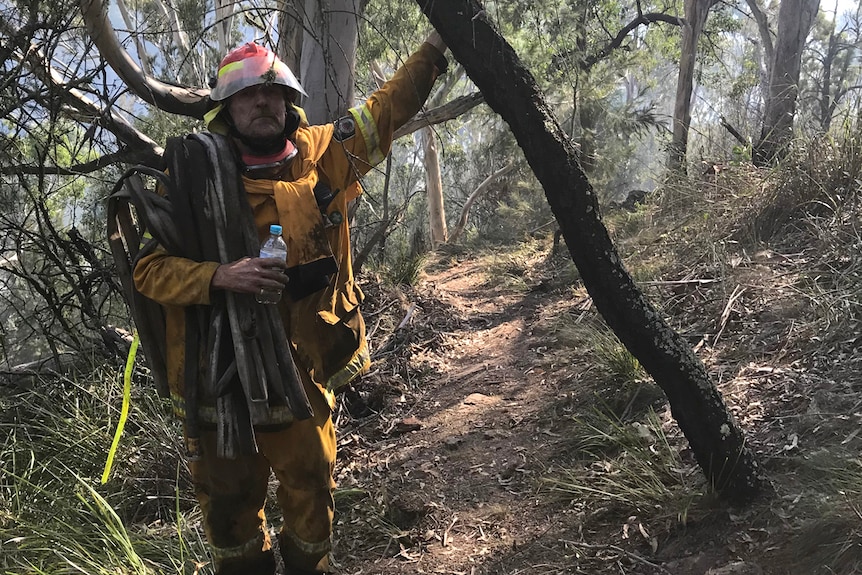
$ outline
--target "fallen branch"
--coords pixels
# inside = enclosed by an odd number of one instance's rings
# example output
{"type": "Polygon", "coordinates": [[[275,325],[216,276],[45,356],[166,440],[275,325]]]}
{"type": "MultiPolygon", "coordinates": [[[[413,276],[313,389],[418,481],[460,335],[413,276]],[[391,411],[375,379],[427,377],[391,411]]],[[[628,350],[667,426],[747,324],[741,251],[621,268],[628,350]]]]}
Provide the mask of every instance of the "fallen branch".
{"type": "Polygon", "coordinates": [[[626,550],[618,546],[611,544],[593,544],[561,539],[560,542],[582,548],[593,550],[611,550],[621,554],[630,559],[658,570],[669,575],[673,575],[669,570],[665,569],[662,565],[652,562],[637,554],[626,550]]]}
{"type": "Polygon", "coordinates": [[[400,349],[408,339],[404,329],[410,322],[414,314],[418,307],[414,302],[409,307],[404,317],[396,328],[387,338],[381,346],[379,350],[372,354],[372,360],[376,360],[385,355],[388,355],[400,349]]]}

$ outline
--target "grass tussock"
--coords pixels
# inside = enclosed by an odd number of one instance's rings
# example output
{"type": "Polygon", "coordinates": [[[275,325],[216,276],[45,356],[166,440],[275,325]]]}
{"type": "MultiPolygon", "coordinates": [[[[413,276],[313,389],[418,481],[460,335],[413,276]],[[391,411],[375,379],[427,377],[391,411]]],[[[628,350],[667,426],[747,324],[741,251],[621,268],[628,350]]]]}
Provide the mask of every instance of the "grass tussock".
{"type": "Polygon", "coordinates": [[[40,378],[8,384],[0,400],[0,551],[0,573],[74,573],[90,575],[115,574],[196,573],[208,560],[186,483],[179,480],[179,445],[171,439],[178,433],[152,388],[135,389],[132,410],[108,484],[99,484],[120,406],[120,367],[101,366],[86,374],[40,378]]]}
{"type": "Polygon", "coordinates": [[[556,343],[560,348],[579,349],[587,349],[593,358],[594,365],[611,379],[621,385],[627,382],[633,382],[645,377],[646,373],[640,363],[627,349],[605,323],[597,319],[590,318],[584,319],[583,315],[563,314],[557,318],[555,329],[556,343]]]}
{"type": "Polygon", "coordinates": [[[641,421],[625,423],[612,414],[601,410],[595,410],[592,414],[573,418],[571,452],[577,456],[571,463],[542,478],[542,485],[556,497],[576,501],[587,509],[621,509],[630,514],[647,514],[655,518],[671,518],[682,523],[687,521],[693,503],[704,495],[705,485],[694,464],[682,460],[677,442],[671,442],[657,414],[651,410],[641,421]]]}
{"type": "Polygon", "coordinates": [[[546,249],[546,241],[529,240],[514,247],[490,252],[486,257],[488,262],[486,275],[488,284],[494,286],[502,286],[520,292],[528,291],[533,281],[532,271],[539,262],[543,260],[546,249]]]}
{"type": "Polygon", "coordinates": [[[422,254],[415,254],[405,250],[397,255],[389,264],[383,268],[384,278],[392,285],[397,286],[401,285],[414,286],[418,283],[420,277],[426,263],[426,257],[422,254]]]}

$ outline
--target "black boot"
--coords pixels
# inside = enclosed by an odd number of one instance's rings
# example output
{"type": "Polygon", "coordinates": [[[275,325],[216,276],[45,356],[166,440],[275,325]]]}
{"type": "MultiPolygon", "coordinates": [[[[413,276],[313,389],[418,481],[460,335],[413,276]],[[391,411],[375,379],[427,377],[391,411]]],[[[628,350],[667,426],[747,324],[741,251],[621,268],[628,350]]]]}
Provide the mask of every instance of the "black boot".
{"type": "Polygon", "coordinates": [[[269,551],[252,559],[248,558],[231,558],[222,560],[219,565],[215,575],[275,575],[276,563],[273,552],[269,551]]]}

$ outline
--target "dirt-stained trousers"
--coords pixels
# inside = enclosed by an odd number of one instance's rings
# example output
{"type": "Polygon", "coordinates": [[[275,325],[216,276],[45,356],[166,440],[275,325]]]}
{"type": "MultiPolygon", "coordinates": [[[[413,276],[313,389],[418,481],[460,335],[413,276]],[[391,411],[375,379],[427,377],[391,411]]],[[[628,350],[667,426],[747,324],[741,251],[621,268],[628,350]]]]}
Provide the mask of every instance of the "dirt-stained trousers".
{"type": "Polygon", "coordinates": [[[194,489],[201,507],[206,535],[210,544],[217,575],[272,575],[276,567],[264,511],[270,469],[278,479],[277,499],[283,514],[283,524],[278,538],[287,574],[325,572],[328,567],[334,509],[333,492],[335,484],[332,478],[336,456],[336,437],[329,404],[320,388],[311,382],[306,373],[300,373],[314,412],[312,419],[292,422],[287,428],[275,431],[256,430],[259,453],[234,459],[216,458],[216,429],[201,431],[202,459],[189,463],[194,489]]]}

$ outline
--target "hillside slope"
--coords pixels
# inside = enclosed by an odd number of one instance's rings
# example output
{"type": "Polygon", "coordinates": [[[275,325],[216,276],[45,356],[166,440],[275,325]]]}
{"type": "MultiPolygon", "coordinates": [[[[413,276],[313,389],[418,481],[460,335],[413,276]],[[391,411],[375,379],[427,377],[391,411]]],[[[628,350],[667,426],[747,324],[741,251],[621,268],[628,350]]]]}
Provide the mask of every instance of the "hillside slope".
{"type": "Polygon", "coordinates": [[[738,181],[706,182],[697,201],[661,198],[635,212],[609,214],[606,219],[634,276],[679,332],[690,339],[746,433],[774,490],[747,509],[730,509],[713,497],[676,427],[661,392],[604,327],[565,256],[551,254],[550,239],[534,240],[512,252],[475,257],[437,255],[416,288],[376,295],[369,307],[389,313],[388,322],[371,310],[369,324],[379,327],[377,369],[348,396],[340,419],[342,440],[336,558],[345,574],[431,573],[506,574],[612,573],[681,575],[862,573],[862,466],[858,457],[862,396],[858,348],[857,252],[843,242],[853,240],[855,211],[781,213],[782,197],[741,196],[737,190],[753,176],[742,173],[738,181]],[[784,227],[764,242],[764,224],[777,225],[785,217],[784,227]],[[680,224],[680,204],[688,206],[680,224]]]}

